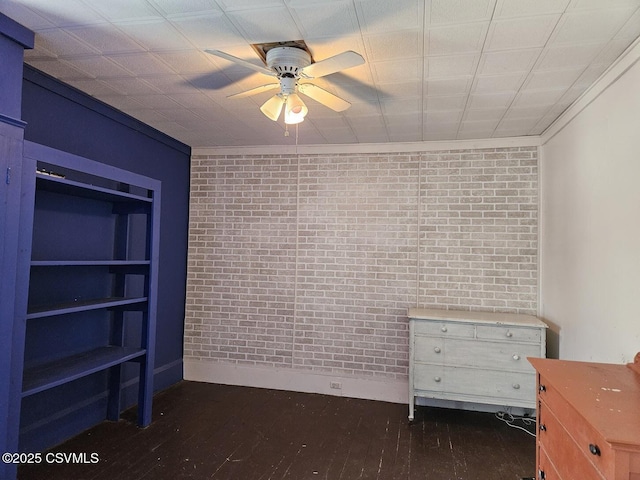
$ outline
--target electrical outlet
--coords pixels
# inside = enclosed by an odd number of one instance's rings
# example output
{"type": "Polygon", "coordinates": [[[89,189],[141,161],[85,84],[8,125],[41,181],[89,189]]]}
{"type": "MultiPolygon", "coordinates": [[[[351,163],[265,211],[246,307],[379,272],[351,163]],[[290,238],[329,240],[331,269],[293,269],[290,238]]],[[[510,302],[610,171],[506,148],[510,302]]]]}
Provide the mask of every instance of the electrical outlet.
{"type": "Polygon", "coordinates": [[[341,389],[342,387],[342,386],[341,382],[333,381],[331,381],[330,384],[330,388],[333,389],[341,389]]]}

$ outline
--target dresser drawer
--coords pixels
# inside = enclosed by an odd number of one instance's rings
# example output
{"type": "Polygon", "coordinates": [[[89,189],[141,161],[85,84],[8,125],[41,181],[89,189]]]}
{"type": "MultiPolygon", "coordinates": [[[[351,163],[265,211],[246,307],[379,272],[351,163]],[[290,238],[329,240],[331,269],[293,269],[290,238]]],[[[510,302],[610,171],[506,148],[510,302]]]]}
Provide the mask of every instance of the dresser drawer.
{"type": "Polygon", "coordinates": [[[558,473],[553,463],[549,459],[547,454],[544,448],[539,448],[538,453],[538,465],[537,467],[538,471],[535,478],[539,479],[550,480],[564,480],[558,473]]]}
{"type": "Polygon", "coordinates": [[[541,339],[541,329],[533,328],[522,328],[511,326],[495,325],[477,325],[477,338],[481,339],[498,340],[504,340],[514,342],[534,343],[540,345],[541,339]]]}
{"type": "Polygon", "coordinates": [[[530,403],[532,407],[535,403],[535,374],[485,370],[470,368],[460,368],[456,367],[422,364],[414,364],[414,387],[416,391],[423,390],[452,393],[459,399],[465,396],[474,397],[482,397],[485,401],[489,398],[493,399],[492,403],[508,405],[510,400],[516,400],[520,403],[530,403]]]}
{"type": "Polygon", "coordinates": [[[514,344],[457,338],[430,337],[415,335],[414,354],[415,361],[458,366],[471,366],[496,370],[519,371],[534,374],[533,367],[527,362],[526,357],[540,355],[540,345],[514,344]]]}
{"type": "MultiPolygon", "coordinates": [[[[561,479],[604,480],[604,478],[596,467],[586,457],[585,448],[574,440],[543,400],[539,405],[538,416],[538,441],[541,450],[545,452],[549,459],[555,466],[561,479]]],[[[545,473],[545,480],[550,478],[545,473]]]]}
{"type": "Polygon", "coordinates": [[[414,322],[414,333],[433,336],[452,337],[459,337],[474,338],[475,334],[475,325],[471,324],[447,322],[445,321],[436,321],[410,320],[414,322]]]}
{"type": "MultiPolygon", "coordinates": [[[[564,432],[566,437],[575,447],[579,453],[583,463],[590,465],[592,469],[597,469],[607,478],[613,478],[615,467],[615,453],[611,447],[589,423],[585,422],[582,416],[570,405],[564,399],[555,388],[546,381],[544,377],[539,376],[540,388],[538,392],[539,408],[539,419],[540,425],[545,425],[546,429],[540,433],[540,443],[548,442],[553,437],[550,433],[554,433],[548,423],[553,422],[553,430],[558,430],[564,432]],[[561,425],[557,419],[562,418],[561,425]]],[[[601,478],[599,475],[593,478],[601,478]]]]}

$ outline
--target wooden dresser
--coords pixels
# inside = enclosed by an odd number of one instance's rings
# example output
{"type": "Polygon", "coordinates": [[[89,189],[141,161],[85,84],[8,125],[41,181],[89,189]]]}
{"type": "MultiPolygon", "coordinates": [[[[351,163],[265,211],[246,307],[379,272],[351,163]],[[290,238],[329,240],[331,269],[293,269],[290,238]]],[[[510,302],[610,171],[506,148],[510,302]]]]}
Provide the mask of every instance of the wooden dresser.
{"type": "Polygon", "coordinates": [[[421,397],[496,405],[535,408],[535,372],[525,359],[530,356],[544,357],[546,350],[546,324],[534,316],[513,314],[410,308],[408,313],[410,334],[409,391],[409,420],[413,421],[415,397],[421,397]]]}
{"type": "Polygon", "coordinates": [[[633,364],[619,365],[533,358],[529,360],[536,370],[538,379],[537,408],[538,434],[537,439],[537,479],[542,480],[640,480],[640,352],[633,364]]]}

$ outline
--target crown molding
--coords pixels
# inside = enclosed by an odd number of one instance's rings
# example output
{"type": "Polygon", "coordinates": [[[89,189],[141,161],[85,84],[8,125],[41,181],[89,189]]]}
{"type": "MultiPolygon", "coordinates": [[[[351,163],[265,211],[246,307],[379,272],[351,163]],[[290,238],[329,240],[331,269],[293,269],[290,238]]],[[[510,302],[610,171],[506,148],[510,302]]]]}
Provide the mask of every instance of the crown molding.
{"type": "Polygon", "coordinates": [[[418,142],[396,143],[333,144],[329,145],[294,145],[278,146],[272,145],[231,147],[227,146],[215,147],[192,147],[192,156],[237,155],[307,155],[393,153],[412,153],[447,150],[468,150],[494,148],[508,148],[540,146],[540,136],[527,136],[525,137],[515,137],[463,140],[418,142]]]}
{"type": "Polygon", "coordinates": [[[543,146],[559,133],[575,118],[613,84],[626,72],[640,60],[640,37],[635,40],[601,76],[575,101],[541,134],[541,144],[543,146]]]}

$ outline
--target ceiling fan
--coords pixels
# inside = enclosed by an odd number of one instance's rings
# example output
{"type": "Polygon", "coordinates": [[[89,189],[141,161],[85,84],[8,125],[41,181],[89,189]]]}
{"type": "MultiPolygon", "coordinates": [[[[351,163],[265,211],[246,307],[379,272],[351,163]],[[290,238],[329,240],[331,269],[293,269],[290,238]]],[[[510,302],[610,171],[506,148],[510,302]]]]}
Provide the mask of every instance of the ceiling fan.
{"type": "Polygon", "coordinates": [[[281,90],[259,107],[263,114],[273,121],[277,121],[284,107],[284,120],[286,124],[296,124],[302,122],[309,110],[297,93],[301,93],[338,112],[344,111],[351,106],[349,102],[308,81],[312,79],[326,76],[364,63],[363,57],[354,51],[347,51],[317,62],[312,63],[311,56],[307,50],[294,46],[277,46],[266,50],[265,66],[260,66],[221,51],[207,49],[205,52],[225,59],[276,79],[278,83],[270,83],[242,92],[230,96],[227,98],[241,98],[276,89],[281,90]]]}

